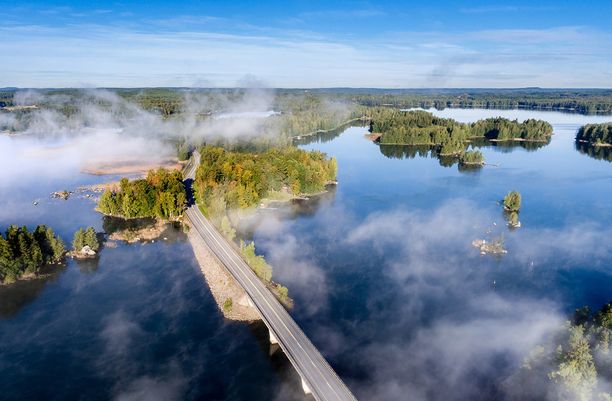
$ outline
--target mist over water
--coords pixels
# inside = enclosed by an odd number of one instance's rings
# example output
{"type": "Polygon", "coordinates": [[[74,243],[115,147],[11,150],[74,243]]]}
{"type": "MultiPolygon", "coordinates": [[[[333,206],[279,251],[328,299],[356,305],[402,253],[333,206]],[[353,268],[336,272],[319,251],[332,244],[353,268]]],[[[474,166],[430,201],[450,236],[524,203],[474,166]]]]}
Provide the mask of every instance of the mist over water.
{"type": "Polygon", "coordinates": [[[287,285],[297,302],[293,315],[351,386],[359,399],[380,400],[483,400],[512,398],[521,392],[506,383],[528,353],[538,344],[544,344],[572,313],[574,309],[586,305],[596,310],[612,298],[612,250],[603,243],[610,236],[612,183],[611,163],[590,158],[576,151],[573,143],[576,130],[584,123],[611,120],[606,116],[585,116],[545,112],[449,109],[433,113],[467,122],[500,115],[512,119],[542,118],[553,124],[555,132],[551,143],[536,150],[489,145],[480,149],[491,166],[469,172],[443,167],[430,155],[404,159],[385,157],[378,146],[364,139],[365,128],[351,128],[334,138],[301,146],[337,156],[339,166],[338,189],[312,214],[285,219],[267,215],[253,237],[275,269],[275,278],[287,285]],[[522,228],[511,232],[506,226],[499,200],[510,190],[520,190],[524,198],[520,216],[522,228]],[[503,235],[508,254],[502,256],[482,255],[470,243],[477,238],[490,239],[503,235]]]}
{"type": "MultiPolygon", "coordinates": [[[[321,150],[339,159],[338,187],[315,200],[261,212],[256,223],[244,230],[274,267],[274,279],[287,286],[296,304],[291,314],[360,400],[487,400],[513,397],[513,388],[505,385],[528,352],[555,331],[575,308],[585,305],[598,308],[612,297],[612,251],[604,242],[611,235],[612,164],[578,153],[572,144],[577,126],[600,117],[540,112],[454,109],[435,112],[464,121],[500,114],[512,118],[540,118],[550,121],[556,130],[551,143],[536,150],[490,146],[481,148],[488,163],[497,165],[469,172],[443,167],[432,157],[390,158],[364,137],[365,128],[353,127],[333,139],[301,146],[321,150]],[[513,188],[522,192],[521,229],[508,231],[498,200],[513,188]],[[477,238],[492,238],[503,234],[508,254],[501,257],[483,256],[470,243],[477,238]]],[[[105,248],[96,264],[72,262],[49,277],[0,289],[0,399],[169,400],[303,400],[299,378],[281,352],[270,356],[266,329],[260,324],[249,326],[222,319],[183,234],[171,229],[164,240],[105,248]]],[[[70,134],[14,137],[0,136],[2,179],[0,186],[0,226],[50,224],[68,244],[75,230],[91,224],[100,232],[105,227],[93,201],[74,196],[66,201],[50,198],[48,193],[102,180],[79,172],[82,147],[74,145],[90,135],[70,134]]],[[[122,135],[107,127],[102,136],[122,135]]]]}
{"type": "Polygon", "coordinates": [[[257,136],[277,136],[272,126],[266,124],[266,118],[279,114],[271,109],[274,98],[273,90],[259,89],[244,90],[240,95],[208,94],[204,92],[184,92],[181,98],[182,110],[179,117],[166,118],[156,111],[149,111],[111,91],[93,89],[83,90],[73,95],[63,95],[34,91],[19,91],[15,93],[15,104],[23,106],[38,105],[44,106],[30,111],[18,118],[14,113],[0,113],[0,129],[14,130],[14,135],[0,135],[0,168],[2,172],[1,188],[29,185],[30,181],[43,179],[47,180],[77,174],[88,167],[116,162],[135,162],[154,165],[176,156],[175,141],[187,141],[194,144],[219,140],[230,142],[257,136]]]}

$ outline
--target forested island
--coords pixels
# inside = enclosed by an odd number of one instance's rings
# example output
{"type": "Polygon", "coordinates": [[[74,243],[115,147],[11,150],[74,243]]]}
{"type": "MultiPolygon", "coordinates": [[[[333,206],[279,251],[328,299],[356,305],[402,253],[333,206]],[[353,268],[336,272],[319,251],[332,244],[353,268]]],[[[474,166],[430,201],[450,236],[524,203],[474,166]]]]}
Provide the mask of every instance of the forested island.
{"type": "Polygon", "coordinates": [[[98,204],[98,210],[106,215],[130,219],[134,218],[153,217],[164,219],[176,219],[181,215],[186,203],[186,195],[181,172],[176,170],[170,171],[162,169],[148,171],[146,178],[130,181],[126,178],[121,178],[119,190],[107,189],[102,195],[98,204]]]}
{"type": "Polygon", "coordinates": [[[315,193],[324,190],[325,186],[336,179],[337,165],[335,158],[328,159],[324,153],[316,151],[309,152],[293,147],[271,149],[263,152],[243,152],[229,151],[219,147],[206,146],[201,149],[201,163],[197,170],[194,185],[195,193],[199,203],[208,211],[216,208],[218,203],[223,203],[223,208],[246,208],[257,204],[262,199],[272,195],[282,194],[293,196],[315,193]]]}
{"type": "Polygon", "coordinates": [[[552,126],[544,121],[531,119],[520,122],[499,117],[486,119],[469,124],[460,123],[452,119],[437,117],[427,111],[403,111],[398,109],[384,108],[370,109],[370,132],[379,133],[378,143],[385,145],[426,145],[440,147],[439,156],[459,156],[464,153],[467,142],[473,139],[486,139],[490,141],[530,141],[547,142],[552,134],[552,126]]]}
{"type": "Polygon", "coordinates": [[[9,226],[4,235],[0,234],[0,283],[8,284],[23,278],[36,276],[44,265],[59,263],[63,260],[65,252],[64,244],[60,237],[56,236],[52,229],[44,225],[38,225],[33,232],[30,232],[27,227],[19,227],[13,225],[9,226]]]}
{"type": "Polygon", "coordinates": [[[536,347],[525,359],[520,370],[506,384],[511,386],[519,392],[514,399],[533,400],[547,399],[551,394],[560,400],[584,400],[607,401],[611,400],[610,388],[604,385],[612,380],[612,370],[610,370],[610,363],[612,332],[612,302],[608,302],[598,311],[594,313],[587,307],[578,309],[571,320],[547,343],[536,347]]]}
{"type": "Polygon", "coordinates": [[[598,147],[601,146],[612,146],[612,122],[610,123],[592,124],[588,124],[581,127],[578,131],[576,137],[576,141],[598,147]]]}
{"type": "Polygon", "coordinates": [[[94,228],[90,226],[85,229],[81,228],[75,232],[72,243],[73,247],[70,255],[76,258],[87,258],[96,257],[101,245],[94,228]]]}

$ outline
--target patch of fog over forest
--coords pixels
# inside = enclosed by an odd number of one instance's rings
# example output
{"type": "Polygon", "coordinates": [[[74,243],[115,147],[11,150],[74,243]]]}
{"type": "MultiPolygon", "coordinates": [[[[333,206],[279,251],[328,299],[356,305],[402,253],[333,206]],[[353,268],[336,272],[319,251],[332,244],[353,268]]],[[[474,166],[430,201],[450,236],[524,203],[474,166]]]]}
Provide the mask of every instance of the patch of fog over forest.
{"type": "Polygon", "coordinates": [[[32,90],[16,91],[14,102],[16,106],[43,105],[39,108],[22,112],[0,112],[0,129],[11,129],[12,133],[8,135],[0,135],[0,168],[3,172],[0,187],[5,188],[37,178],[49,179],[67,174],[76,174],[86,165],[94,163],[107,163],[131,161],[155,164],[176,156],[176,141],[182,141],[193,144],[221,140],[227,142],[266,137],[273,138],[278,134],[264,118],[277,114],[271,111],[274,100],[274,92],[266,89],[244,90],[241,96],[232,96],[216,93],[211,97],[205,94],[187,92],[183,93],[181,114],[165,119],[161,114],[143,109],[134,100],[127,100],[111,90],[90,89],[68,94],[53,94],[32,90]],[[211,110],[216,111],[219,118],[210,118],[211,110]]]}

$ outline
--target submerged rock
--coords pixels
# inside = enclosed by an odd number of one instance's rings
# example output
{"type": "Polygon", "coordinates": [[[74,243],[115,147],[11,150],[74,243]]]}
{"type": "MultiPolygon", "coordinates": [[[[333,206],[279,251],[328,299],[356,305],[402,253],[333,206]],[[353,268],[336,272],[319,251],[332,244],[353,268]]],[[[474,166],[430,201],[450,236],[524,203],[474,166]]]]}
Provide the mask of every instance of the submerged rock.
{"type": "Polygon", "coordinates": [[[52,197],[61,199],[66,200],[70,197],[71,191],[63,190],[65,191],[56,191],[51,194],[52,197]]]}
{"type": "Polygon", "coordinates": [[[492,254],[506,254],[507,250],[503,246],[503,240],[499,239],[489,242],[484,239],[475,239],[472,243],[472,245],[480,250],[481,255],[492,254]]]}

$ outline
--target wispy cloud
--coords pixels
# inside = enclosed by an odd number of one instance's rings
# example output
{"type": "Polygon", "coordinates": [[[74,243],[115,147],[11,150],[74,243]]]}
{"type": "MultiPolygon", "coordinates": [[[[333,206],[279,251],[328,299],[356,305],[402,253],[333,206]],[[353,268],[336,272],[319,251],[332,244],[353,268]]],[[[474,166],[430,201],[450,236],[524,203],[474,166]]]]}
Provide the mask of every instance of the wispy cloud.
{"type": "Polygon", "coordinates": [[[452,35],[442,32],[395,32],[377,35],[364,39],[338,37],[315,32],[248,25],[234,21],[234,32],[213,29],[223,21],[211,16],[195,17],[184,16],[158,20],[165,30],[149,31],[137,27],[79,24],[59,28],[40,25],[26,24],[0,27],[4,39],[0,44],[0,51],[11,56],[3,62],[0,86],[44,87],[49,86],[189,86],[205,81],[217,86],[234,86],[239,79],[250,74],[278,87],[355,86],[399,87],[446,86],[474,87],[493,86],[611,86],[609,72],[612,62],[607,56],[612,50],[608,34],[582,27],[564,27],[541,29],[506,29],[459,32],[452,35]],[[585,63],[589,64],[589,74],[574,74],[585,63]]]}
{"type": "Polygon", "coordinates": [[[542,11],[553,10],[555,7],[545,6],[523,6],[511,5],[494,5],[488,6],[474,7],[460,8],[461,13],[472,14],[498,13],[519,12],[527,12],[542,11]]]}
{"type": "Polygon", "coordinates": [[[322,10],[316,11],[306,12],[299,14],[298,18],[306,19],[307,18],[360,18],[381,17],[388,14],[384,11],[379,9],[369,8],[364,9],[355,9],[335,10],[337,9],[329,10],[322,10]]]}

